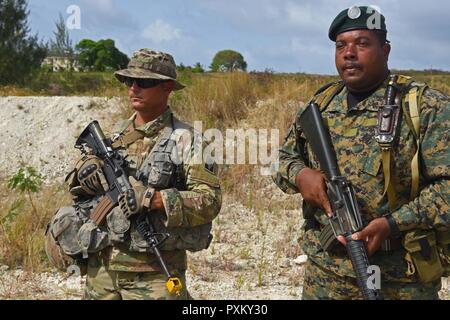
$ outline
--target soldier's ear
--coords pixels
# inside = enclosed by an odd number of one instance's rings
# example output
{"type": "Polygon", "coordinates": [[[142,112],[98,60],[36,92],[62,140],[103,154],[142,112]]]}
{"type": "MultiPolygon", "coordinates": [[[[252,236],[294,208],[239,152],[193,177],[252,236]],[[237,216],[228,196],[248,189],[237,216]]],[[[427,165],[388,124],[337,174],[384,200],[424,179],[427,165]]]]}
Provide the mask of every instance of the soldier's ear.
{"type": "Polygon", "coordinates": [[[387,60],[388,60],[391,48],[391,45],[389,43],[385,43],[383,46],[383,52],[387,62],[387,60]]]}

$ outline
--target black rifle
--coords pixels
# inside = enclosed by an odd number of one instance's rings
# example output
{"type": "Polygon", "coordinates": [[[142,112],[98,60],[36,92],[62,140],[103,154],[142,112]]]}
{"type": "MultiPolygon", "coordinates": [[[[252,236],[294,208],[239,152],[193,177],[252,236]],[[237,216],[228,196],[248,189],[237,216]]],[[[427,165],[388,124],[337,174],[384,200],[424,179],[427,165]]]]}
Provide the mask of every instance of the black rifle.
{"type": "Polygon", "coordinates": [[[303,131],[319,163],[321,171],[325,173],[328,197],[333,211],[333,215],[329,220],[329,226],[332,230],[332,235],[334,240],[337,236],[342,236],[347,240],[346,249],[356,274],[357,282],[361,290],[365,300],[376,300],[380,299],[377,290],[368,288],[368,269],[370,265],[366,248],[363,241],[359,240],[354,240],[351,238],[352,234],[363,229],[364,225],[361,216],[353,188],[349,181],[343,176],[340,173],[335,152],[328,132],[323,123],[322,117],[318,105],[312,102],[300,116],[300,123],[303,131]]]}
{"type": "MultiPolygon", "coordinates": [[[[91,149],[92,154],[103,160],[104,164],[102,168],[104,175],[109,187],[105,194],[91,213],[90,217],[98,226],[102,223],[107,215],[119,202],[120,196],[126,196],[131,210],[136,210],[137,201],[134,194],[134,190],[128,178],[128,162],[117,150],[113,148],[110,140],[106,138],[100,126],[97,121],[93,121],[85,128],[75,143],[75,148],[80,149],[83,154],[87,154],[86,147],[91,149]]],[[[168,278],[166,284],[168,291],[173,294],[180,294],[182,287],[181,281],[178,278],[171,275],[163,259],[158,247],[165,239],[169,235],[165,234],[156,233],[147,213],[143,213],[137,220],[137,229],[152,248],[164,272],[168,278]],[[162,239],[157,238],[162,235],[162,239]]]]}
{"type": "Polygon", "coordinates": [[[106,138],[97,121],[93,121],[86,127],[80,135],[75,144],[75,148],[80,149],[83,154],[87,154],[86,146],[91,149],[92,154],[103,160],[104,164],[102,168],[104,175],[109,187],[104,196],[91,214],[91,218],[98,226],[102,223],[107,215],[114,207],[118,205],[119,197],[128,195],[130,198],[130,206],[137,206],[133,188],[129,181],[127,171],[128,163],[124,157],[119,153],[117,149],[113,149],[112,145],[110,140],[106,138]]]}

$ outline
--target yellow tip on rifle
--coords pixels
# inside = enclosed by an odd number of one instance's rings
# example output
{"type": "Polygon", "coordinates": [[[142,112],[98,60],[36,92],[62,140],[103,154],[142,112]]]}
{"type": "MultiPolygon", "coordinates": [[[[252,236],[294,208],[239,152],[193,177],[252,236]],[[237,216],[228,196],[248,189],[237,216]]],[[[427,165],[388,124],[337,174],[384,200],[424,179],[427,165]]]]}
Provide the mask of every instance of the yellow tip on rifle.
{"type": "Polygon", "coordinates": [[[175,277],[172,277],[167,280],[166,285],[168,292],[172,294],[180,295],[183,287],[181,282],[179,278],[175,277]]]}

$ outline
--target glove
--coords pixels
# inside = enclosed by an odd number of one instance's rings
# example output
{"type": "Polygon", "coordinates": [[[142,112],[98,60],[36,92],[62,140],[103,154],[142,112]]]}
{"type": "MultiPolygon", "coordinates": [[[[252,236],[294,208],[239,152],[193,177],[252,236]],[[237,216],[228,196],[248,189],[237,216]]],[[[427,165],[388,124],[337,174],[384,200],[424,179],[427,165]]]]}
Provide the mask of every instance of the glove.
{"type": "Polygon", "coordinates": [[[87,155],[81,159],[77,166],[80,165],[77,171],[77,178],[82,190],[89,195],[97,195],[105,193],[105,189],[107,184],[102,169],[103,161],[97,157],[93,155],[87,155]]]}
{"type": "Polygon", "coordinates": [[[152,198],[154,193],[154,189],[145,187],[141,182],[136,180],[134,177],[130,177],[129,179],[132,186],[132,190],[128,190],[118,198],[119,207],[124,215],[128,218],[135,214],[139,213],[144,210],[148,209],[150,207],[152,198]]]}

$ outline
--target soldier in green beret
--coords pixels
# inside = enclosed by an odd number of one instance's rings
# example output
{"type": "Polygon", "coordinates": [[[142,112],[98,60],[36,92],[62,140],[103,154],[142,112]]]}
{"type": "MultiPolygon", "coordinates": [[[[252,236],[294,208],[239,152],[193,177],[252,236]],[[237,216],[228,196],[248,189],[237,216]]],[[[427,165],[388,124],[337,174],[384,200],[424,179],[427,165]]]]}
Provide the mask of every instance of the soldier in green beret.
{"type": "Polygon", "coordinates": [[[142,49],[135,52],[127,68],[116,72],[116,78],[127,86],[130,105],[135,112],[132,117],[116,124],[111,137],[113,148],[119,150],[129,163],[128,172],[135,196],[136,202],[127,201],[125,197],[119,198],[119,204],[108,213],[103,223],[97,225],[91,213],[101,204],[100,200],[106,189],[102,160],[93,155],[83,156],[67,178],[69,189],[74,198],[74,206],[60,208],[52,218],[47,231],[46,251],[51,261],[60,266],[67,266],[69,256],[87,268],[85,299],[189,299],[185,276],[187,265],[187,250],[194,252],[208,248],[212,238],[211,231],[211,222],[219,213],[221,206],[221,192],[218,178],[217,165],[200,154],[205,146],[200,132],[194,131],[192,127],[176,118],[168,105],[169,96],[175,90],[183,89],[184,85],[177,80],[175,61],[170,54],[148,49],[142,49]],[[144,223],[144,230],[141,224],[146,218],[154,228],[158,239],[166,238],[158,247],[168,270],[176,281],[168,281],[165,270],[145,235],[150,231],[144,223]]]}
{"type": "MultiPolygon", "coordinates": [[[[391,74],[387,64],[391,47],[386,39],[387,31],[384,16],[372,7],[354,7],[341,11],[329,28],[329,38],[335,42],[335,64],[341,80],[321,88],[311,99],[319,105],[323,119],[329,130],[341,173],[353,184],[365,227],[351,237],[355,240],[364,240],[372,264],[380,267],[380,294],[385,299],[438,299],[442,276],[449,276],[450,248],[450,153],[449,149],[450,105],[449,96],[407,76],[391,74]],[[392,142],[386,143],[378,133],[385,131],[383,124],[394,119],[391,113],[383,113],[386,107],[385,94],[388,85],[396,90],[395,103],[399,112],[398,122],[392,121],[392,142]]],[[[279,165],[273,176],[275,183],[286,193],[301,193],[303,198],[304,234],[301,247],[308,257],[304,278],[303,299],[361,299],[362,295],[356,281],[352,265],[342,244],[325,248],[321,239],[333,212],[326,191],[326,180],[303,132],[299,119],[308,104],[300,109],[280,151],[279,165]]]]}

